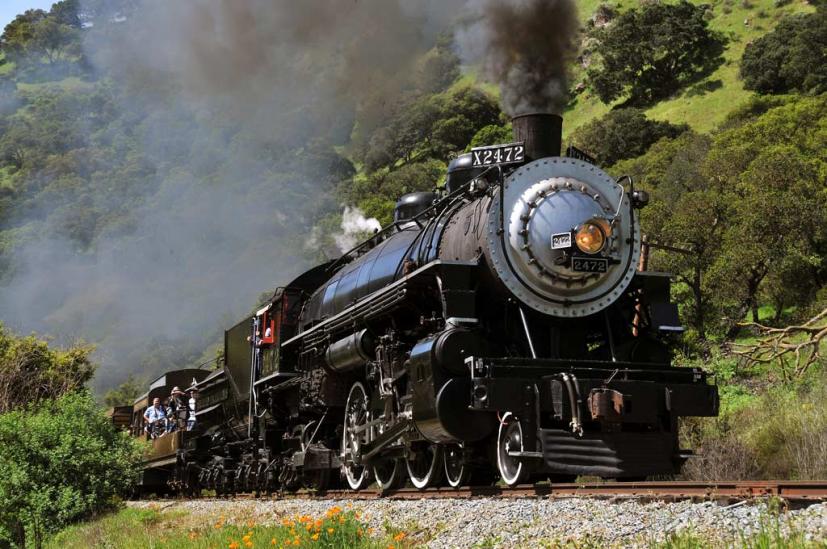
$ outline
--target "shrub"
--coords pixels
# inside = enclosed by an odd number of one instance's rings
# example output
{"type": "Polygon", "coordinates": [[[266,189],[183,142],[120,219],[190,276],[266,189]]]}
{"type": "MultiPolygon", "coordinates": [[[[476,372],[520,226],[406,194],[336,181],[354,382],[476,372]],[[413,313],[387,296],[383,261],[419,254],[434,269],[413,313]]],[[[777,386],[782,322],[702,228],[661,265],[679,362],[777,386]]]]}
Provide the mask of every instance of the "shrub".
{"type": "Polygon", "coordinates": [[[605,165],[612,165],[620,160],[639,156],[645,153],[652,144],[663,138],[674,138],[688,129],[687,125],[674,125],[667,122],[651,120],[647,118],[642,110],[634,108],[616,109],[577,130],[573,137],[575,144],[589,152],[605,165]]]}
{"type": "Polygon", "coordinates": [[[52,401],[44,401],[36,406],[0,415],[0,499],[0,541],[41,547],[45,536],[74,521],[86,518],[112,505],[117,495],[126,491],[134,480],[140,452],[140,446],[124,432],[116,431],[107,417],[103,415],[88,393],[73,393],[52,401]]]}
{"type": "Polygon", "coordinates": [[[95,370],[89,359],[92,348],[87,346],[79,346],[65,350],[50,349],[45,341],[40,340],[33,336],[18,337],[8,331],[0,323],[0,413],[45,399],[52,399],[69,392],[79,390],[90,380],[95,370]]]}
{"type": "Polygon", "coordinates": [[[741,74],[745,88],[766,94],[775,93],[784,93],[793,91],[816,94],[827,91],[827,65],[822,61],[827,54],[827,36],[824,31],[827,26],[827,8],[821,6],[816,13],[791,16],[782,20],[774,31],[754,41],[746,47],[741,62],[741,74]]]}

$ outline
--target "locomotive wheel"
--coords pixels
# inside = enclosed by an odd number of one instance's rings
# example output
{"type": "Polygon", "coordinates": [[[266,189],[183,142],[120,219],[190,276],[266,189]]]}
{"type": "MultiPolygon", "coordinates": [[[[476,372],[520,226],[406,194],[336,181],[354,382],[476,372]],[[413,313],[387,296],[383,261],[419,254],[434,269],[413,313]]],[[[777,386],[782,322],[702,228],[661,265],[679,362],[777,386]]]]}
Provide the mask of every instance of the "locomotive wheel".
{"type": "Polygon", "coordinates": [[[509,455],[509,452],[518,451],[523,451],[523,432],[519,421],[511,412],[507,412],[503,417],[499,427],[497,441],[497,465],[502,480],[509,486],[515,486],[528,479],[528,472],[526,466],[519,458],[509,455]]]}
{"type": "Polygon", "coordinates": [[[445,447],[443,453],[443,462],[445,477],[449,486],[456,489],[468,483],[470,475],[470,466],[467,461],[463,448],[458,444],[452,444],[445,447]]]}
{"type": "Polygon", "coordinates": [[[381,462],[373,467],[373,473],[378,487],[381,494],[400,487],[404,479],[404,467],[401,459],[390,459],[381,462]]]}
{"type": "Polygon", "coordinates": [[[351,490],[360,490],[366,487],[369,481],[369,469],[365,466],[357,463],[355,458],[361,456],[361,446],[369,441],[369,431],[366,427],[369,420],[368,396],[364,386],[361,382],[355,382],[352,386],[347,400],[341,448],[343,473],[351,490]],[[356,431],[361,428],[361,432],[356,431]]]}
{"type": "Polygon", "coordinates": [[[441,445],[426,443],[420,443],[419,452],[412,452],[409,457],[405,460],[409,479],[414,487],[421,490],[429,487],[438,485],[441,480],[443,471],[443,449],[441,445]]]}

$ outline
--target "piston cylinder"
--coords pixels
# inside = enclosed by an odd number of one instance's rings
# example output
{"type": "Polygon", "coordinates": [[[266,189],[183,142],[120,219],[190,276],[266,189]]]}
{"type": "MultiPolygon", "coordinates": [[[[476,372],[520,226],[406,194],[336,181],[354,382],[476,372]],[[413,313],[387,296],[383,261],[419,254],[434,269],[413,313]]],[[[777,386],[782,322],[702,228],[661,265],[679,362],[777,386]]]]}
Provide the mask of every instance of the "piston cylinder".
{"type": "Polygon", "coordinates": [[[325,354],[325,360],[327,365],[333,370],[341,373],[350,371],[365,365],[365,363],[373,358],[375,345],[372,337],[366,329],[337,341],[330,345],[325,354]]]}

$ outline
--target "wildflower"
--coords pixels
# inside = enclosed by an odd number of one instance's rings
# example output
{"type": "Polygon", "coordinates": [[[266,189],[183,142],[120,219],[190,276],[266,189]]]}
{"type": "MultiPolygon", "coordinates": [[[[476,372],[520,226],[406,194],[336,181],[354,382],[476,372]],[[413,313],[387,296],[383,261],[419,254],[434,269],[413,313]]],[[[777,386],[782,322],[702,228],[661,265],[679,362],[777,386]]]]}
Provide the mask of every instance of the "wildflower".
{"type": "Polygon", "coordinates": [[[313,541],[317,541],[319,539],[319,535],[318,533],[311,535],[311,538],[313,541]]]}
{"type": "Polygon", "coordinates": [[[253,547],[253,545],[254,545],[252,541],[249,540],[245,542],[245,547],[249,548],[248,549],[253,547]]]}
{"type": "Polygon", "coordinates": [[[214,526],[215,529],[219,529],[222,528],[223,524],[220,522],[216,522],[214,526]]]}
{"type": "Polygon", "coordinates": [[[340,524],[344,524],[345,522],[345,518],[341,516],[339,518],[339,522],[340,524]]]}
{"type": "Polygon", "coordinates": [[[403,532],[400,532],[394,536],[393,539],[394,541],[399,542],[403,540],[406,536],[407,535],[403,532]]]}
{"type": "Polygon", "coordinates": [[[251,529],[249,532],[248,530],[247,536],[252,537],[254,533],[251,529]]]}
{"type": "Polygon", "coordinates": [[[327,533],[332,535],[334,532],[334,528],[327,528],[327,533]]]}
{"type": "Polygon", "coordinates": [[[300,538],[297,536],[296,536],[293,541],[296,546],[300,545],[300,538]]]}
{"type": "Polygon", "coordinates": [[[251,533],[248,533],[248,534],[242,537],[242,541],[245,543],[251,540],[251,533]]]}
{"type": "Polygon", "coordinates": [[[395,549],[395,546],[391,544],[392,545],[388,545],[387,549],[395,549]]]}
{"type": "Polygon", "coordinates": [[[240,546],[236,541],[232,541],[229,545],[229,549],[239,549],[240,547],[240,546]]]}
{"type": "Polygon", "coordinates": [[[299,522],[303,524],[307,523],[312,521],[311,517],[310,517],[306,515],[303,515],[299,518],[299,522]]]}
{"type": "Polygon", "coordinates": [[[363,535],[362,528],[360,527],[358,528],[357,529],[357,534],[360,538],[363,535]]]}
{"type": "Polygon", "coordinates": [[[374,529],[372,528],[368,528],[367,531],[368,534],[371,535],[374,533],[374,529]]]}
{"type": "Polygon", "coordinates": [[[282,524],[286,527],[292,527],[294,524],[294,522],[287,518],[285,518],[282,520],[282,524]]]}
{"type": "Polygon", "coordinates": [[[255,522],[252,520],[248,520],[247,524],[248,528],[254,528],[255,526],[255,522]]]}
{"type": "Polygon", "coordinates": [[[270,544],[274,546],[278,543],[277,542],[275,538],[272,538],[270,544]]]}
{"type": "Polygon", "coordinates": [[[195,540],[196,539],[198,535],[197,532],[193,531],[190,531],[189,535],[189,539],[191,540],[195,540]]]}
{"type": "Polygon", "coordinates": [[[311,524],[307,524],[306,526],[306,530],[309,532],[313,529],[313,525],[311,524]]]}
{"type": "Polygon", "coordinates": [[[360,511],[356,511],[354,514],[354,515],[356,519],[360,519],[361,517],[361,513],[360,511]]]}

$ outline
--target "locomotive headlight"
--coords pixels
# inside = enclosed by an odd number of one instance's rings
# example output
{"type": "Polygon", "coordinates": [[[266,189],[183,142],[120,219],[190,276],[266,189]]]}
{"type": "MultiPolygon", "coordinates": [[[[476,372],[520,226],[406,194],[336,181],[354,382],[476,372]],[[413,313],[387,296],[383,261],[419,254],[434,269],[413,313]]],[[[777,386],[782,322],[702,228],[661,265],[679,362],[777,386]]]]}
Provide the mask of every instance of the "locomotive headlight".
{"type": "Polygon", "coordinates": [[[578,248],[583,252],[587,254],[595,254],[601,251],[606,244],[607,236],[602,227],[596,222],[590,221],[583,224],[576,230],[575,237],[575,242],[578,248]]]}

